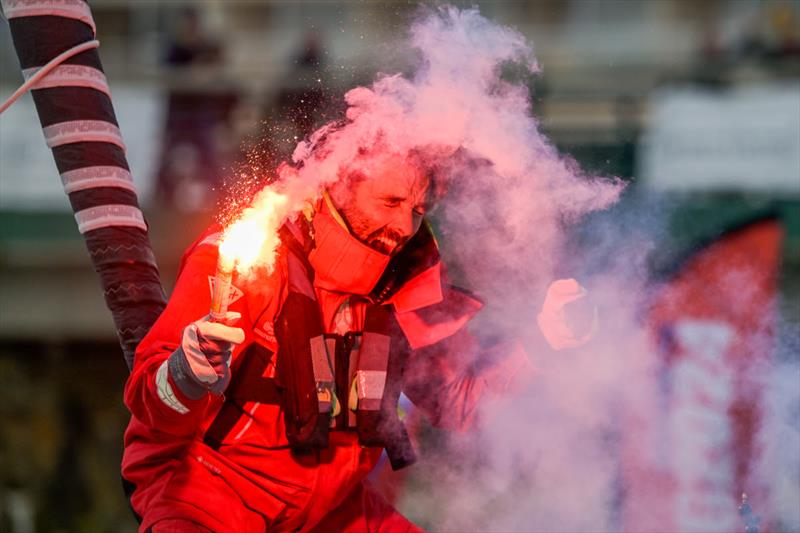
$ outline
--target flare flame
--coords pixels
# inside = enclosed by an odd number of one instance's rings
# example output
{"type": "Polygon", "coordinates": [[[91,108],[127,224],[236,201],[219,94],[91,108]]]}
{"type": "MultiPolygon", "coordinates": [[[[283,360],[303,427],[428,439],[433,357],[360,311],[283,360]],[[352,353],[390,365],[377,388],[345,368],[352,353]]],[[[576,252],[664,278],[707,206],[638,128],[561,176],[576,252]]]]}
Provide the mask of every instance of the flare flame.
{"type": "Polygon", "coordinates": [[[264,266],[269,272],[274,268],[275,252],[280,242],[278,230],[289,214],[289,196],[269,187],[260,192],[252,205],[244,210],[240,217],[226,228],[219,248],[220,258],[220,268],[235,269],[240,275],[247,275],[255,266],[264,266]]]}

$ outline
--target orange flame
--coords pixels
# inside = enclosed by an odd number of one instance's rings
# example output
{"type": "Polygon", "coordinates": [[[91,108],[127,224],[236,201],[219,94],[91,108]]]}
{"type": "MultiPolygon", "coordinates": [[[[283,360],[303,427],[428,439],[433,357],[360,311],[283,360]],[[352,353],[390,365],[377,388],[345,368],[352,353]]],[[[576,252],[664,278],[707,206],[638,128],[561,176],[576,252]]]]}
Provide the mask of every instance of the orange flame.
{"type": "Polygon", "coordinates": [[[264,266],[270,271],[274,266],[275,252],[279,244],[278,230],[288,215],[288,196],[277,191],[268,188],[259,193],[252,206],[248,207],[237,220],[225,229],[222,241],[219,247],[220,257],[219,270],[231,270],[235,267],[239,273],[244,274],[256,266],[264,266]]]}

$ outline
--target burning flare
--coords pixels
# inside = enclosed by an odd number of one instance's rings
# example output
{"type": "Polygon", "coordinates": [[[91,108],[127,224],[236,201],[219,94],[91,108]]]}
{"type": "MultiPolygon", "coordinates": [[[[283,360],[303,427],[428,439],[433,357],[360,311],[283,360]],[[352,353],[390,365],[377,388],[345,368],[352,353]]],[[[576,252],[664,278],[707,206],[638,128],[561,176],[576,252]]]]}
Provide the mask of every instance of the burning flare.
{"type": "Polygon", "coordinates": [[[240,217],[224,230],[222,241],[219,247],[219,254],[210,310],[212,318],[220,319],[226,315],[232,277],[234,269],[241,275],[248,275],[256,267],[265,267],[269,273],[274,266],[275,252],[280,242],[278,234],[280,227],[292,211],[288,196],[268,186],[258,194],[252,205],[244,210],[240,217]]]}

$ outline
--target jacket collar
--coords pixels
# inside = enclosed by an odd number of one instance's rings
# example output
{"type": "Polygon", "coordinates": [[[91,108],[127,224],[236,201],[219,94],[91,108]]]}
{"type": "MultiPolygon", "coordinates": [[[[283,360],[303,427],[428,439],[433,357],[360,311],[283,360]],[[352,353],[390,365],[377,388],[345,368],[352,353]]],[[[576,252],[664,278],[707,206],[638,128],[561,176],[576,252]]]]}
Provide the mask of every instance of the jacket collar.
{"type": "Polygon", "coordinates": [[[387,303],[393,304],[397,313],[404,313],[439,303],[443,300],[443,296],[441,274],[441,262],[437,263],[406,282],[401,287],[396,293],[387,300],[387,303]]]}
{"type": "Polygon", "coordinates": [[[374,250],[354,237],[325,193],[311,221],[314,234],[315,246],[307,256],[314,271],[314,286],[319,289],[368,297],[381,303],[392,303],[398,312],[407,312],[441,302],[443,298],[441,264],[439,260],[438,246],[426,222],[398,256],[391,257],[374,250]]]}
{"type": "Polygon", "coordinates": [[[322,201],[314,216],[312,222],[316,245],[307,258],[315,271],[314,286],[325,290],[366,296],[371,292],[389,264],[391,257],[374,250],[354,237],[344,225],[339,215],[328,201],[322,201]]]}

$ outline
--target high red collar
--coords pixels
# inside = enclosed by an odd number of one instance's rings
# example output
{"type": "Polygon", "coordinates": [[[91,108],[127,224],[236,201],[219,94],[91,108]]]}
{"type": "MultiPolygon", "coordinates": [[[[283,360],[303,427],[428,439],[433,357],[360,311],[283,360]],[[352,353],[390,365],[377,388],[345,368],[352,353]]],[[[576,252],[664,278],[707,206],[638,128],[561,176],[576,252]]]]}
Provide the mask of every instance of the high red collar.
{"type": "Polygon", "coordinates": [[[360,242],[348,230],[335,220],[325,202],[321,202],[312,222],[314,232],[315,246],[308,257],[315,272],[314,283],[315,287],[330,291],[360,295],[368,295],[379,280],[390,260],[390,256],[381,253],[360,242]]]}
{"type": "MultiPolygon", "coordinates": [[[[372,291],[386,269],[391,257],[374,250],[354,237],[344,225],[334,217],[330,210],[334,209],[323,200],[319,205],[312,221],[315,243],[315,248],[310,252],[308,259],[315,271],[314,284],[316,288],[334,292],[366,296],[372,291]]],[[[387,302],[393,304],[398,312],[406,312],[441,302],[443,298],[442,291],[441,266],[439,261],[406,281],[387,302]]]]}

